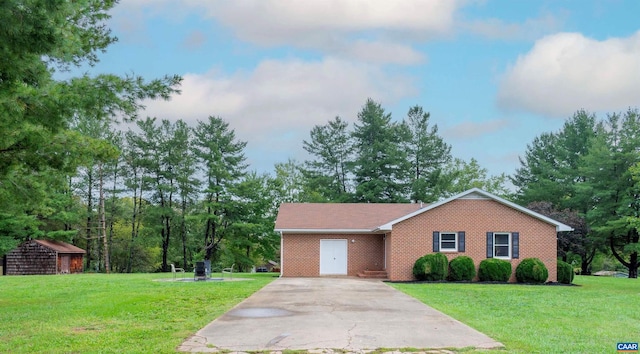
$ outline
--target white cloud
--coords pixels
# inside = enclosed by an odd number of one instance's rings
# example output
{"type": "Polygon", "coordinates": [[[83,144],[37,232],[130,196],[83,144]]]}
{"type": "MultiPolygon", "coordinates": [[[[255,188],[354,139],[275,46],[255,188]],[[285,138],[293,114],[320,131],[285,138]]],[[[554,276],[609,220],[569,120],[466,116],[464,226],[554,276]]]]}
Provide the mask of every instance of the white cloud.
{"type": "Polygon", "coordinates": [[[231,28],[235,29],[240,36],[248,40],[264,44],[282,43],[304,38],[307,34],[339,31],[345,33],[383,29],[387,31],[416,31],[434,34],[448,31],[451,27],[453,14],[458,5],[456,1],[448,0],[424,0],[420,1],[410,0],[336,0],[314,1],[284,0],[250,0],[207,2],[184,0],[185,4],[204,8],[210,16],[217,19],[231,28]]]}
{"type": "Polygon", "coordinates": [[[298,60],[277,61],[273,60],[262,61],[252,72],[239,72],[229,75],[214,71],[204,74],[186,74],[181,88],[182,94],[169,101],[149,101],[144,115],[173,120],[181,119],[193,125],[196,120],[204,120],[210,115],[223,117],[237,133],[240,139],[276,149],[286,138],[297,143],[296,149],[300,149],[302,140],[308,138],[308,134],[313,125],[326,123],[337,115],[352,121],[368,97],[387,105],[407,96],[415,94],[412,81],[408,78],[387,74],[374,66],[358,64],[331,58],[316,62],[305,62],[298,60]]]}
{"type": "Polygon", "coordinates": [[[640,105],[640,30],[628,38],[613,38],[601,41],[588,38],[578,33],[563,33],[547,36],[537,41],[531,51],[519,57],[515,64],[508,68],[500,80],[497,101],[500,107],[510,110],[523,110],[545,115],[565,118],[580,108],[592,111],[618,111],[640,105]]]}
{"type": "Polygon", "coordinates": [[[267,0],[205,1],[191,0],[172,1],[164,0],[129,0],[116,7],[116,19],[151,9],[150,14],[162,13],[173,18],[180,18],[190,11],[198,11],[202,16],[210,18],[230,29],[239,39],[262,46],[288,46],[319,51],[324,54],[375,63],[414,64],[423,62],[423,56],[412,47],[415,40],[424,40],[450,33],[454,24],[454,13],[460,5],[460,1],[450,0],[327,0],[323,1],[267,0]]]}
{"type": "Polygon", "coordinates": [[[469,121],[458,124],[445,130],[444,134],[446,137],[459,139],[460,138],[471,138],[486,135],[501,130],[510,124],[508,120],[504,119],[496,119],[488,121],[478,122],[469,121]]]}
{"type": "Polygon", "coordinates": [[[511,23],[507,23],[500,19],[492,18],[461,23],[462,27],[471,32],[490,39],[507,40],[533,40],[545,35],[556,32],[560,29],[563,21],[555,15],[549,14],[540,17],[528,19],[524,22],[519,23],[515,22],[511,23]]]}
{"type": "Polygon", "coordinates": [[[201,31],[197,30],[190,32],[183,42],[183,47],[184,47],[189,50],[194,50],[198,49],[203,46],[207,39],[205,34],[201,31]]]}
{"type": "Polygon", "coordinates": [[[372,42],[360,40],[346,46],[342,52],[345,57],[351,58],[365,62],[382,64],[387,63],[391,63],[405,65],[420,64],[424,64],[425,60],[425,55],[415,50],[409,46],[390,42],[381,42],[383,41],[372,42]]]}

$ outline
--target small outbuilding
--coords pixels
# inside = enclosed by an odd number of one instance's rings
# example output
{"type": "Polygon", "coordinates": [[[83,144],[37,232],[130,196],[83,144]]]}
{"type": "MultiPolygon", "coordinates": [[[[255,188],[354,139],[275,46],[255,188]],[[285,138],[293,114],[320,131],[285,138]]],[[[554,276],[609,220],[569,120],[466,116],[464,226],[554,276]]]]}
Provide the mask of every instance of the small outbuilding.
{"type": "Polygon", "coordinates": [[[86,251],[73,245],[64,242],[51,240],[30,240],[21,244],[20,246],[6,254],[4,271],[6,275],[34,275],[57,274],[79,273],[83,272],[83,259],[86,251]]]}

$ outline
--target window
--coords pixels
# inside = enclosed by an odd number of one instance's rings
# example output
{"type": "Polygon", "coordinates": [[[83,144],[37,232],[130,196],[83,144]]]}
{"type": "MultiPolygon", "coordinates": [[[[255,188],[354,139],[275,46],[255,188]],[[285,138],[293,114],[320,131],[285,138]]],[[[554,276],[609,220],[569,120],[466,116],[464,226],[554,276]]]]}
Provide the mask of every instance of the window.
{"type": "Polygon", "coordinates": [[[445,232],[433,231],[433,252],[465,252],[465,231],[451,232],[445,232]]]}
{"type": "Polygon", "coordinates": [[[440,250],[444,252],[453,252],[457,251],[457,233],[453,232],[442,232],[440,235],[440,250]]]}
{"type": "Polygon", "coordinates": [[[494,233],[493,251],[493,256],[496,258],[503,258],[507,259],[511,258],[511,233],[494,233]]]}

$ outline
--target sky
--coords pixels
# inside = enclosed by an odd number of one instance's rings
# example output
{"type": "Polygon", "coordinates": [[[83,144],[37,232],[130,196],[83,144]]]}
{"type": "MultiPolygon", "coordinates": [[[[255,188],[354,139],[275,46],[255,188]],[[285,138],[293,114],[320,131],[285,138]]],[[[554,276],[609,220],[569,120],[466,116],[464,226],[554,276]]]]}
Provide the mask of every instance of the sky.
{"type": "Polygon", "coordinates": [[[560,130],[565,120],[582,108],[601,117],[640,106],[640,0],[519,0],[396,0],[123,0],[112,11],[108,25],[119,40],[100,56],[100,64],[82,70],[91,74],[141,75],[149,79],[176,74],[183,76],[182,93],[167,101],[147,101],[141,115],[174,121],[180,119],[193,126],[213,115],[224,119],[240,140],[248,142],[245,152],[251,170],[271,172],[275,163],[309,159],[302,146],[313,126],[324,125],[338,115],[352,125],[368,97],[381,104],[396,122],[404,119],[410,107],[418,105],[431,114],[430,123],[437,126],[440,134],[452,147],[452,156],[469,161],[473,157],[492,175],[514,173],[530,142],[541,133],[560,130]]]}

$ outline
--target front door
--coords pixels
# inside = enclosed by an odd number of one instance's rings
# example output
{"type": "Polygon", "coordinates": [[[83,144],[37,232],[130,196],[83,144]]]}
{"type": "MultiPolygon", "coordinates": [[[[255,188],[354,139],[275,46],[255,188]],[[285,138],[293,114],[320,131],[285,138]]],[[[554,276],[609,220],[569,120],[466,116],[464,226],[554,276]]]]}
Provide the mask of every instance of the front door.
{"type": "Polygon", "coordinates": [[[320,275],[347,275],[347,240],[339,239],[328,239],[326,240],[320,240],[320,275]]]}
{"type": "Polygon", "coordinates": [[[70,273],[70,256],[68,255],[62,255],[61,258],[61,273],[67,274],[70,273]]]}

